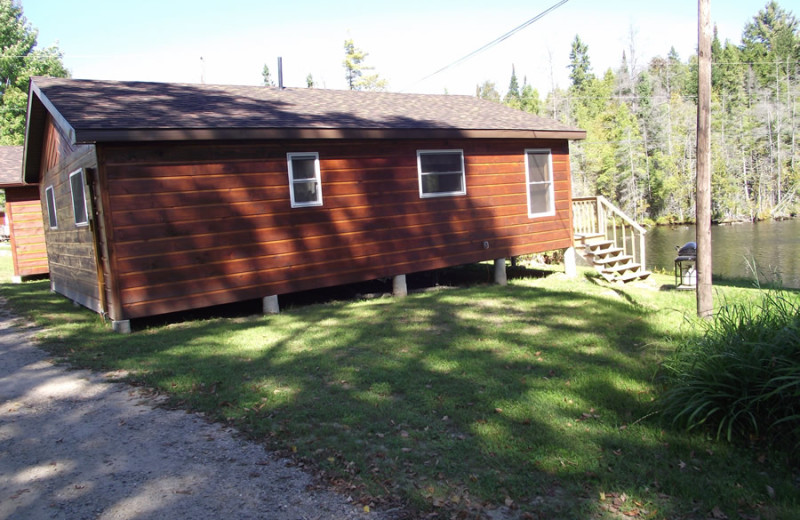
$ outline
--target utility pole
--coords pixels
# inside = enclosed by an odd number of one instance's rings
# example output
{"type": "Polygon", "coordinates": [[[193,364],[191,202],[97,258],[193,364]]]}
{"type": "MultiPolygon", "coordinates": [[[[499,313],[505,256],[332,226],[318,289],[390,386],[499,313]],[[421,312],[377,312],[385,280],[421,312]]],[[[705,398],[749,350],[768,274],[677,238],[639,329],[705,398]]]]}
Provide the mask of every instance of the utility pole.
{"type": "Polygon", "coordinates": [[[698,0],[698,97],[697,120],[696,179],[696,232],[697,254],[697,284],[696,288],[697,314],[700,318],[711,318],[713,313],[711,220],[711,155],[710,140],[711,54],[712,31],[711,27],[710,0],[698,0]]]}

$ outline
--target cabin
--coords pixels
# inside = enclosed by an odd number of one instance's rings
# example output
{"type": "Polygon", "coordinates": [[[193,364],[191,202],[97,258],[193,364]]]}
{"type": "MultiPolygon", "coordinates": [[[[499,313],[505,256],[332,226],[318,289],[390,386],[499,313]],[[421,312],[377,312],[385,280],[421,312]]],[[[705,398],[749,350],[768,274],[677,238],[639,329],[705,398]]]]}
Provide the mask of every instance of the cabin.
{"type": "Polygon", "coordinates": [[[573,247],[569,141],[586,137],[580,129],[470,96],[430,95],[287,88],[83,80],[34,77],[30,83],[23,165],[25,183],[38,183],[53,290],[111,319],[116,330],[127,332],[133,319],[263,297],[265,311],[277,311],[279,295],[312,289],[392,277],[399,287],[408,273],[573,247]]]}
{"type": "Polygon", "coordinates": [[[5,211],[2,234],[3,240],[10,240],[13,269],[12,280],[17,283],[29,278],[39,277],[48,274],[48,267],[39,190],[37,185],[27,185],[22,182],[22,168],[23,146],[0,146],[0,187],[5,193],[5,211]]]}

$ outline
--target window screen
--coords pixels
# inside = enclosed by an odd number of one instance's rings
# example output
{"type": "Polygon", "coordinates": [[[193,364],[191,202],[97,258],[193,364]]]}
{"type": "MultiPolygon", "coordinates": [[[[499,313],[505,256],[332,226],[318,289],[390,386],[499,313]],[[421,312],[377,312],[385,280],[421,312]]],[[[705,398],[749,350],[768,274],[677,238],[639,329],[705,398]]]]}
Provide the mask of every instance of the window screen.
{"type": "Polygon", "coordinates": [[[88,225],[88,215],[86,203],[84,184],[84,173],[83,169],[80,169],[70,174],[70,183],[75,224],[78,226],[88,225]]]}
{"type": "Polygon", "coordinates": [[[462,195],[466,194],[463,151],[459,150],[432,150],[430,151],[418,151],[418,166],[420,197],[428,197],[462,195]]]}

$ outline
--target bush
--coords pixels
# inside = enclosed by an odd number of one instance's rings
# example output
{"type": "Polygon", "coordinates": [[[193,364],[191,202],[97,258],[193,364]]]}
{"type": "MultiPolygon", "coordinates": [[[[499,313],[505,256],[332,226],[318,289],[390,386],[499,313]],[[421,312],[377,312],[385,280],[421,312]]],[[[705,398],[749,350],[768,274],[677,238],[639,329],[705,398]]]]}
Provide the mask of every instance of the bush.
{"type": "Polygon", "coordinates": [[[788,293],[768,292],[758,301],[723,306],[713,320],[706,322],[705,329],[699,339],[688,341],[662,364],[665,388],[658,401],[662,414],[674,424],[690,430],[703,427],[728,440],[765,441],[779,443],[796,450],[800,441],[800,306],[788,293]]]}

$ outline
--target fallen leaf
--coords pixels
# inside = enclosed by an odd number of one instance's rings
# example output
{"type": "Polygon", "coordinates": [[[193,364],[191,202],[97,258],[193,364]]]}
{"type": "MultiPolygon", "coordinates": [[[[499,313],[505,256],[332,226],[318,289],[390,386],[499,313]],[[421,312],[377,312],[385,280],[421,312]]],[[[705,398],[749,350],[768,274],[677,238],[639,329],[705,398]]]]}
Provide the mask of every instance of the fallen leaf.
{"type": "Polygon", "coordinates": [[[10,498],[13,500],[14,500],[20,497],[22,494],[30,492],[30,489],[26,488],[24,489],[22,489],[13,494],[10,498]]]}
{"type": "Polygon", "coordinates": [[[712,518],[721,520],[725,520],[729,518],[728,517],[724,512],[722,512],[718,506],[716,506],[711,510],[712,518]]]}
{"type": "Polygon", "coordinates": [[[512,507],[514,503],[513,499],[509,498],[511,497],[506,497],[504,502],[507,507],[512,507]]]}
{"type": "Polygon", "coordinates": [[[363,510],[365,513],[369,513],[370,512],[370,508],[369,505],[365,505],[364,507],[363,505],[363,510]]]}

